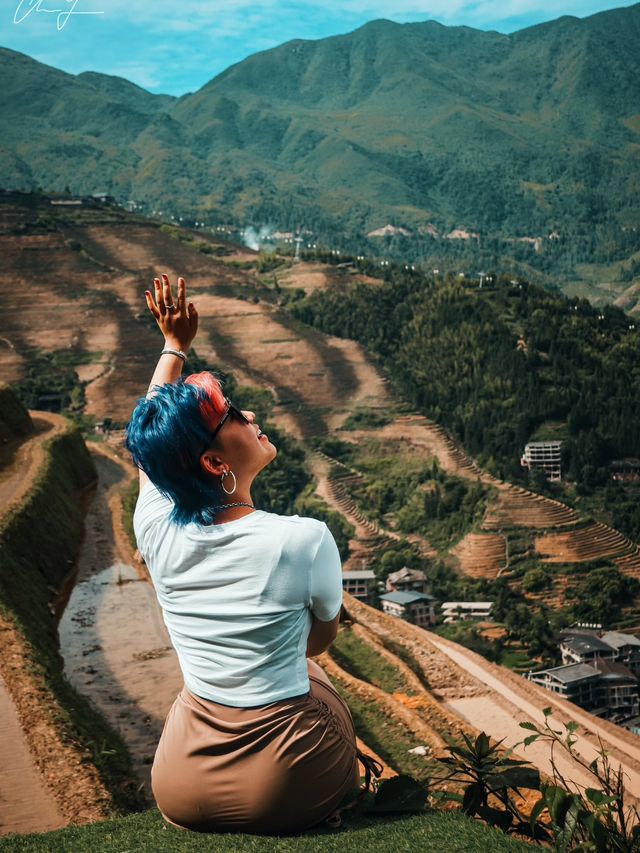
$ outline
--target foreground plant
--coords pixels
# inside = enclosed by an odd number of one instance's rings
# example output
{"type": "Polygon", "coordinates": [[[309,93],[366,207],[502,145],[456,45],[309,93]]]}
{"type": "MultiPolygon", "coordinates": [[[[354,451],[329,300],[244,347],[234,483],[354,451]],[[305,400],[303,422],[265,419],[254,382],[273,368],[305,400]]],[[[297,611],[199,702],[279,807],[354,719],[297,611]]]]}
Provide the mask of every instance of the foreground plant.
{"type": "Polygon", "coordinates": [[[547,826],[553,837],[554,849],[560,853],[568,851],[588,851],[592,853],[640,853],[640,814],[637,807],[625,803],[625,788],[622,767],[614,768],[600,738],[596,757],[590,764],[575,750],[577,725],[574,721],[564,724],[564,731],[553,728],[550,721],[552,708],[544,708],[545,721],[542,728],[531,722],[519,723],[522,728],[534,732],[523,740],[524,747],[538,740],[549,743],[552,772],[552,781],[541,785],[541,798],[533,808],[530,819],[531,830],[534,835],[542,814],[546,811],[551,819],[547,826]],[[558,768],[554,752],[556,747],[561,748],[581,767],[592,776],[597,787],[586,787],[566,778],[558,768]]]}
{"type": "Polygon", "coordinates": [[[474,741],[463,733],[465,746],[451,745],[446,748],[450,755],[439,758],[439,763],[449,771],[438,779],[443,783],[454,783],[457,788],[463,787],[463,794],[442,789],[436,792],[438,800],[454,800],[461,803],[462,809],[469,816],[481,818],[491,825],[506,831],[527,835],[533,834],[534,828],[519,808],[516,799],[523,800],[520,789],[540,789],[540,772],[528,762],[511,758],[514,749],[501,750],[502,740],[491,743],[486,733],[481,732],[474,741]]]}

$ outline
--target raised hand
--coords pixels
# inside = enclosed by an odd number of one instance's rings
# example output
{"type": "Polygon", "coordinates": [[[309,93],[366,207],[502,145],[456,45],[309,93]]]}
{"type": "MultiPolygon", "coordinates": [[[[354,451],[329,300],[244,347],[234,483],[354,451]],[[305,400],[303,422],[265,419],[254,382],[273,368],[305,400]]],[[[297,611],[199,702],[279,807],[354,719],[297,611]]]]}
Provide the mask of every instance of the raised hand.
{"type": "Polygon", "coordinates": [[[155,300],[150,291],[144,290],[147,304],[165,338],[165,342],[170,346],[187,351],[197,332],[198,324],[198,314],[193,302],[186,303],[186,285],[183,277],[178,277],[178,299],[174,302],[170,283],[166,275],[162,273],[162,284],[159,278],[154,278],[155,300]]]}

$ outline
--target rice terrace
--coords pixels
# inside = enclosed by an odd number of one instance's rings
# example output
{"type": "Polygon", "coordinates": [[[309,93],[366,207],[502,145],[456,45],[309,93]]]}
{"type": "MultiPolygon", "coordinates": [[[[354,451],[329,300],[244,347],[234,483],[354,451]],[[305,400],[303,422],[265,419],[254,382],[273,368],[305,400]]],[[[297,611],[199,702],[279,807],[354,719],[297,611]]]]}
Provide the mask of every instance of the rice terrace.
{"type": "MultiPolygon", "coordinates": [[[[0,199],[3,259],[3,336],[0,342],[0,381],[26,388],[41,355],[54,350],[58,365],[50,386],[35,389],[43,403],[59,398],[87,425],[103,425],[87,441],[82,465],[75,464],[76,490],[83,506],[85,535],[73,571],[60,567],[50,578],[66,677],[95,709],[59,722],[69,695],[30,663],[30,629],[20,627],[2,603],[2,718],[14,720],[1,739],[3,762],[26,780],[19,792],[2,779],[3,821],[11,832],[42,831],[103,820],[150,797],[148,769],[168,708],[181,685],[181,675],[144,567],[128,531],[135,472],[121,443],[132,400],[143,393],[158,346],[157,332],[142,312],[140,295],[158,269],[187,279],[203,325],[196,353],[201,363],[229,370],[238,386],[269,400],[268,421],[302,446],[313,486],[306,499],[341,517],[349,548],[343,571],[377,568],[384,553],[425,565],[438,561],[442,583],[463,591],[465,583],[504,583],[534,611],[544,603],[560,609],[571,596],[570,580],[585,561],[611,560],[626,577],[639,578],[640,550],[630,538],[575,506],[500,479],[481,467],[447,430],[403,401],[389,375],[358,341],[325,333],[299,320],[287,307],[309,293],[361,284],[378,287],[382,280],[350,263],[278,257],[269,272],[260,272],[262,254],[186,229],[162,226],[112,206],[60,213],[38,194],[4,193],[0,199]],[[451,483],[478,490],[476,509],[462,530],[431,523],[419,532],[407,530],[400,511],[375,512],[380,470],[403,482],[419,474],[410,494],[426,496],[451,483]],[[90,713],[100,713],[114,734],[104,735],[118,761],[92,756],[87,737],[90,713]],[[550,572],[545,590],[529,590],[517,558],[550,572]],[[73,387],[60,387],[58,378],[65,372],[73,387]],[[52,764],[52,740],[60,745],[52,764]],[[20,735],[20,719],[30,724],[20,735]]],[[[636,735],[551,694],[508,668],[447,637],[394,618],[345,592],[347,616],[334,646],[318,660],[352,707],[360,744],[380,760],[384,779],[400,773],[424,774],[425,759],[414,751],[420,745],[427,757],[442,749],[448,737],[484,733],[510,747],[522,741],[521,720],[541,724],[550,704],[558,721],[579,723],[579,752],[591,760],[600,741],[625,770],[630,797],[640,798],[640,746],[636,735]]],[[[31,409],[29,423],[7,404],[6,419],[13,436],[3,447],[0,492],[4,524],[8,524],[50,463],[72,441],[69,424],[57,414],[31,409]]],[[[517,751],[544,774],[551,774],[549,750],[542,742],[517,751]]],[[[624,606],[621,625],[633,630],[638,598],[624,606]]],[[[560,767],[586,785],[589,776],[558,757],[560,767]]]]}

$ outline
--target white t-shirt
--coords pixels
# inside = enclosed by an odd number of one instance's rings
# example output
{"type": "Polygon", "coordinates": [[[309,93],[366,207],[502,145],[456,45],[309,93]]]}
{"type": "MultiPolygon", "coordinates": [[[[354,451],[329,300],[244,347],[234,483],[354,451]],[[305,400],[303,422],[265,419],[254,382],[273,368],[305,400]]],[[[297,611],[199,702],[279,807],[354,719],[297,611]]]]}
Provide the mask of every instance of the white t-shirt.
{"type": "Polygon", "coordinates": [[[285,516],[258,509],[236,520],[200,527],[192,523],[181,528],[167,518],[174,503],[162,495],[153,483],[146,482],[139,495],[132,520],[137,544],[149,570],[172,643],[175,647],[186,687],[195,694],[226,705],[245,707],[259,705],[303,694],[310,690],[305,652],[313,614],[322,621],[330,621],[339,613],[342,601],[342,572],[340,556],[333,536],[325,523],[312,517],[285,516]]]}

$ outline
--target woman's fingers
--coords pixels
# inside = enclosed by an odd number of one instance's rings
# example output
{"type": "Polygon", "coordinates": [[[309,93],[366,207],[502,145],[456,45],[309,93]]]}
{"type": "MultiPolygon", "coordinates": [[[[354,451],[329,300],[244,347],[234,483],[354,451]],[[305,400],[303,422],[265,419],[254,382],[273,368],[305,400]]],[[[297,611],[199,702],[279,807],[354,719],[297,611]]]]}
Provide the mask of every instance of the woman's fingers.
{"type": "Polygon", "coordinates": [[[164,297],[165,307],[174,305],[174,301],[169,280],[166,274],[162,274],[163,284],[163,293],[164,297]]]}
{"type": "Polygon", "coordinates": [[[151,312],[157,321],[160,315],[158,308],[154,301],[153,297],[149,291],[145,289],[145,296],[148,308],[151,312]]]}
{"type": "Polygon", "coordinates": [[[177,305],[180,312],[184,311],[186,307],[186,288],[185,281],[183,277],[178,277],[178,290],[177,305]]]}
{"type": "Polygon", "coordinates": [[[185,278],[178,277],[178,290],[175,302],[172,295],[170,283],[167,274],[161,274],[162,280],[154,277],[155,300],[149,291],[144,291],[148,306],[155,318],[164,330],[167,321],[173,329],[174,322],[180,318],[186,318],[194,336],[197,330],[198,322],[198,312],[192,302],[187,303],[185,278]],[[169,306],[176,306],[177,310],[169,310],[169,306]]]}
{"type": "Polygon", "coordinates": [[[167,310],[165,305],[161,282],[158,278],[154,278],[155,295],[155,299],[161,316],[165,315],[167,310]]]}
{"type": "Polygon", "coordinates": [[[194,335],[196,334],[198,326],[198,314],[194,304],[189,302],[189,321],[191,329],[194,335]]]}

